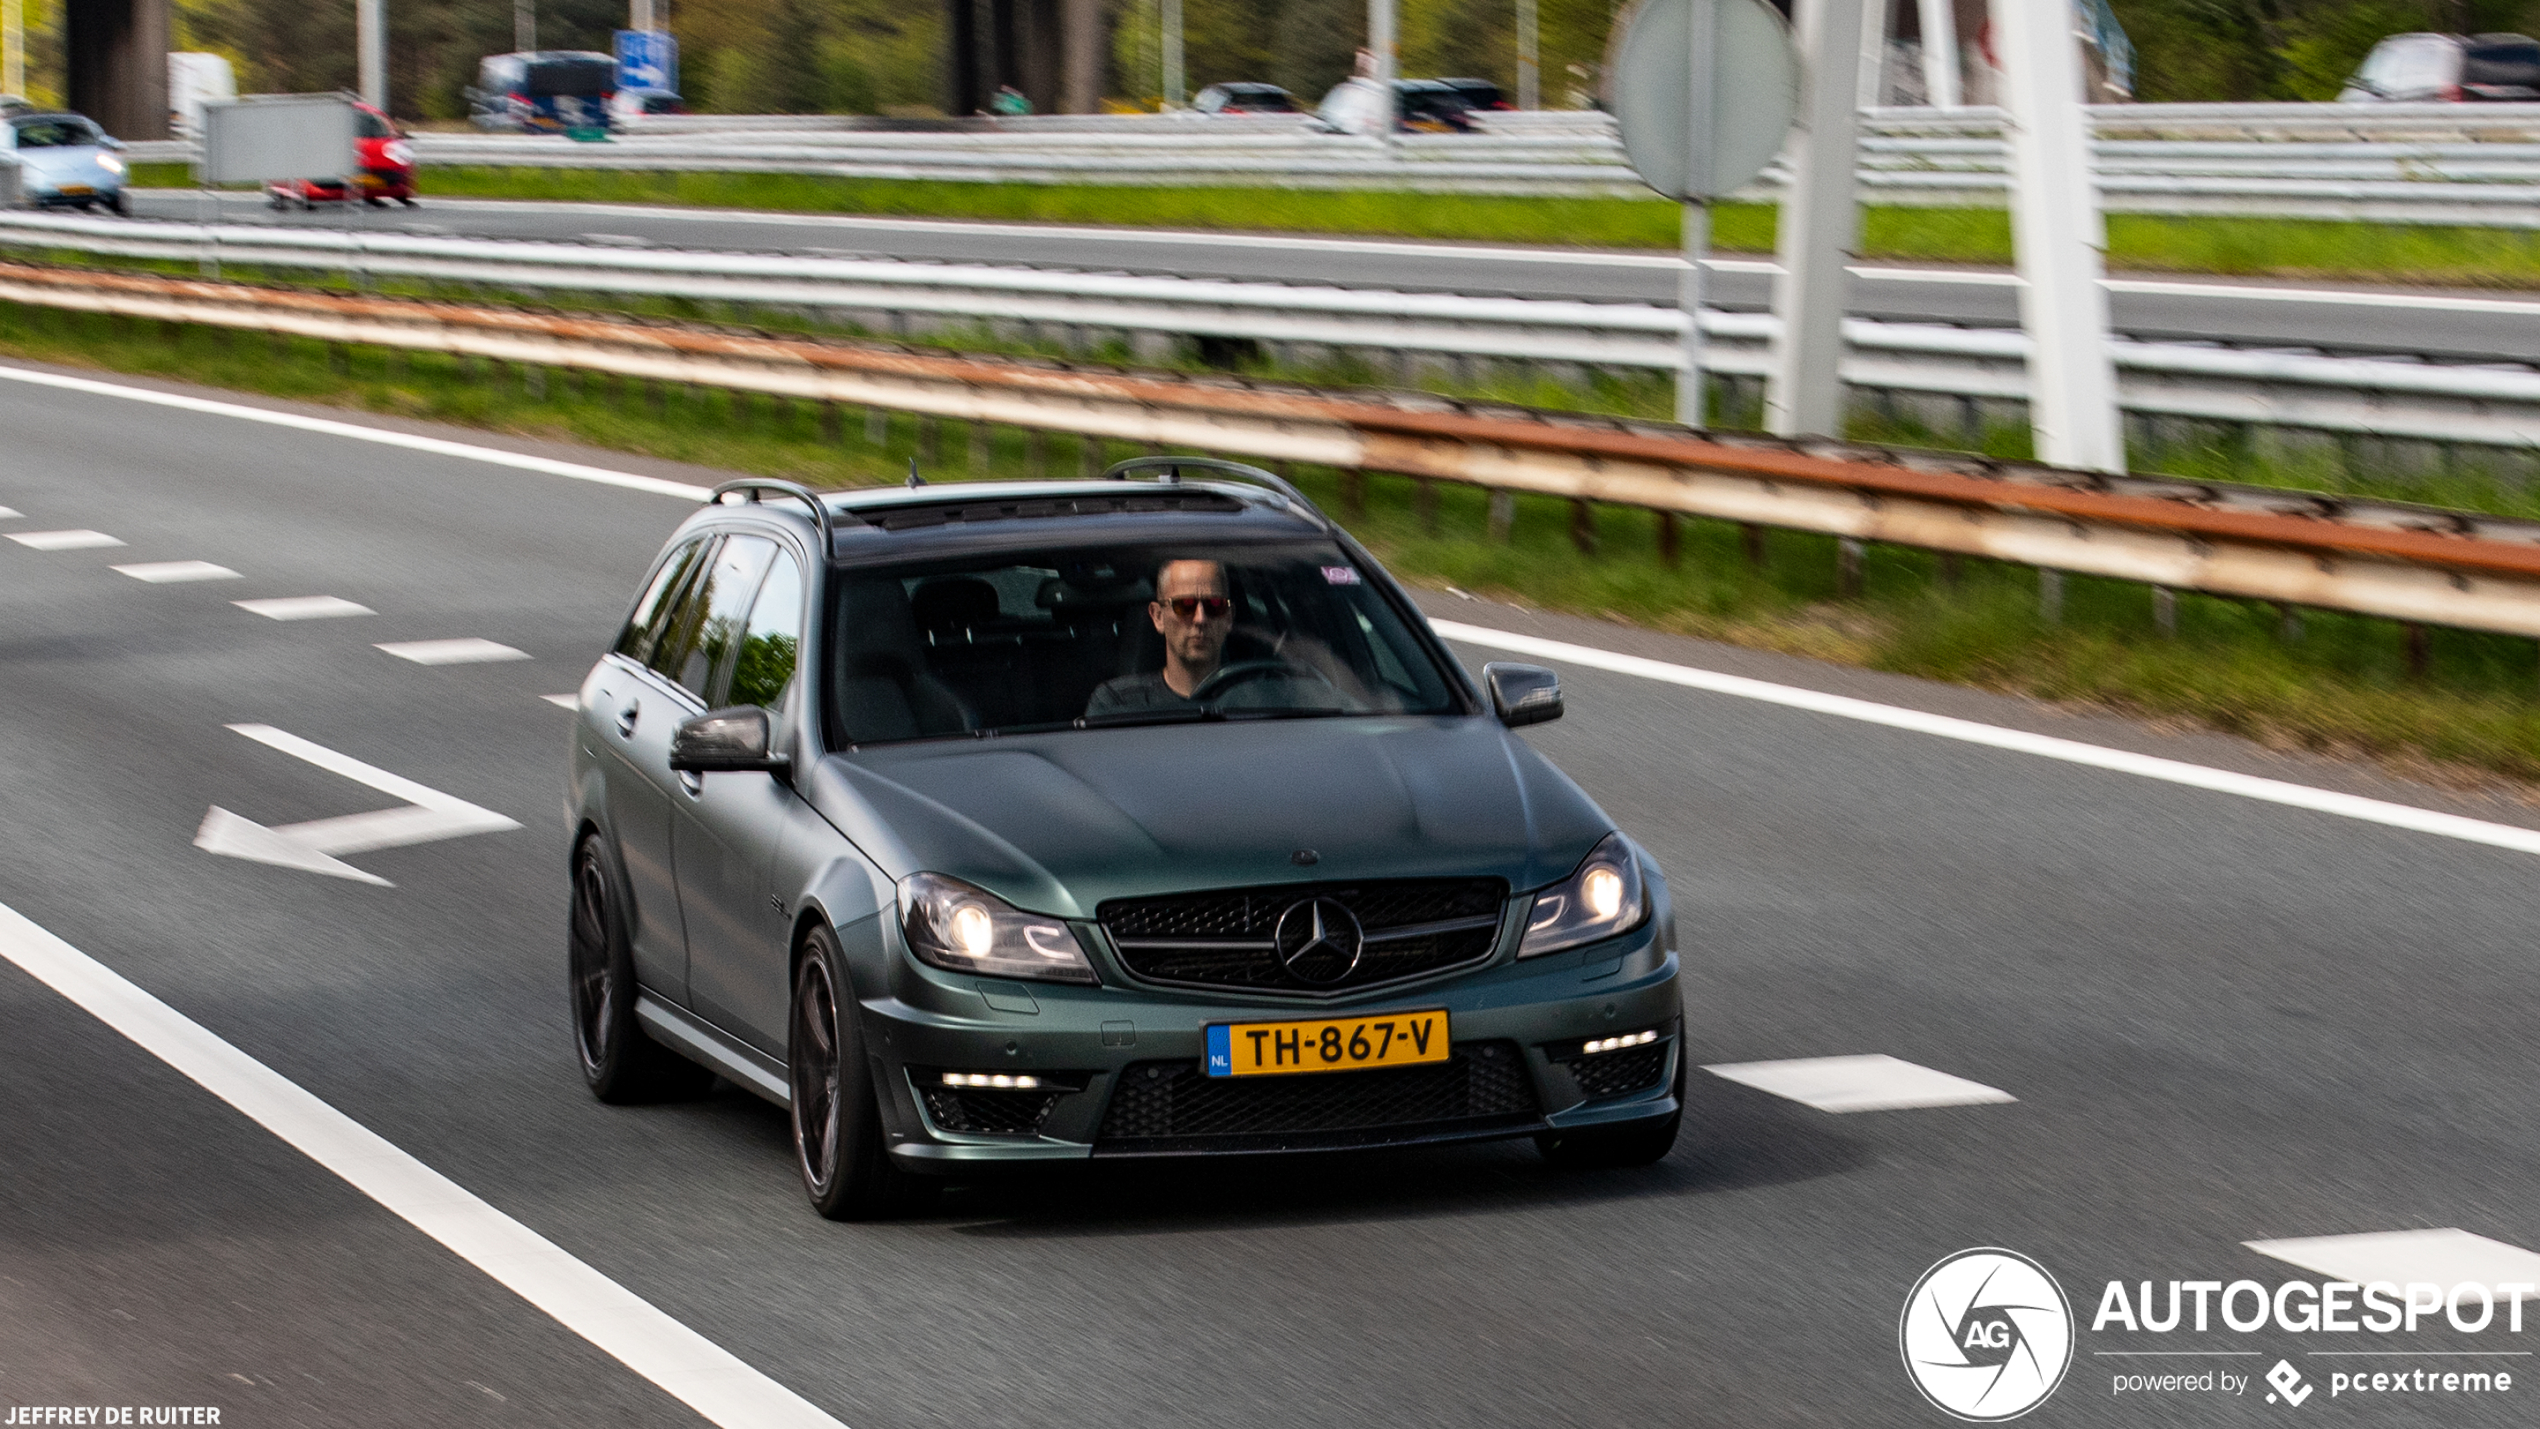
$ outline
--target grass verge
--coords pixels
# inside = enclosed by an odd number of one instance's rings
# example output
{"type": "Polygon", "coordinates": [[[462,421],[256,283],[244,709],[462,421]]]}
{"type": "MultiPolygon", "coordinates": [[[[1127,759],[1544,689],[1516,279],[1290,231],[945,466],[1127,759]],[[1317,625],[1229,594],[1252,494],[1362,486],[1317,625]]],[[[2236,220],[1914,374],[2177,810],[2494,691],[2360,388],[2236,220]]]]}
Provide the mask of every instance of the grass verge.
{"type": "MultiPolygon", "coordinates": [[[[1805,533],[1765,532],[1751,548],[1741,527],[1713,521],[1681,521],[1676,561],[1661,559],[1660,519],[1645,511],[1597,507],[1586,518],[1593,554],[1578,550],[1568,503],[1520,495],[1508,540],[1488,540],[1484,492],[1441,485],[1426,504],[1412,481],[1307,469],[1297,479],[1407,580],[1800,655],[2209,726],[2277,745],[2376,757],[2459,786],[2497,777],[2540,783],[2540,674],[2531,640],[2434,629],[2423,675],[2410,674],[2405,634],[2392,622],[2313,611],[2289,640],[2271,607],[2181,594],[2174,639],[2155,633],[2148,590],[2125,582],[2069,577],[2061,623],[2041,619],[2033,570],[1881,546],[1869,550],[1858,595],[1839,595],[1834,540],[1805,533]]],[[[1074,472],[1083,458],[1077,440],[1001,430],[982,436],[890,415],[874,442],[862,417],[769,398],[673,389],[658,403],[633,385],[363,349],[339,355],[318,344],[0,305],[0,354],[159,377],[835,485],[894,481],[912,456],[946,477],[1029,474],[1036,444],[1049,472],[1074,472]]],[[[1136,454],[1110,445],[1101,460],[1136,454]]]]}
{"type": "MultiPolygon", "coordinates": [[[[1679,242],[1678,211],[1669,202],[1631,198],[1534,198],[1213,187],[1121,187],[872,180],[795,175],[451,167],[426,172],[427,193],[451,196],[642,203],[800,212],[1381,236],[1587,247],[1674,249],[1679,242]]],[[[2109,265],[2136,270],[2497,287],[2540,287],[2540,231],[2278,219],[2182,218],[2119,214],[2108,218],[2109,265]]],[[[1860,255],[1872,259],[1998,265],[2013,259],[2007,213],[1988,209],[1872,208],[1864,211],[1860,255]]],[[[1769,253],[1775,242],[1776,210],[1769,205],[1721,204],[1714,209],[1713,244],[1723,252],[1769,253]]],[[[183,187],[189,181],[182,165],[140,165],[134,171],[135,186],[183,187]]]]}

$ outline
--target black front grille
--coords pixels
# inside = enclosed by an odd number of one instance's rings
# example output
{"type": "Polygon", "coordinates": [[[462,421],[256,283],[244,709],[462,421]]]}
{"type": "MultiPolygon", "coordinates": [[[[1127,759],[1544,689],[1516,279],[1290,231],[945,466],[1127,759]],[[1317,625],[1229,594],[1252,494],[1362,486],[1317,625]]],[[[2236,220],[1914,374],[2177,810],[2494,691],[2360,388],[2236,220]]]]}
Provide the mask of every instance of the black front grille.
{"type": "Polygon", "coordinates": [[[1105,1115],[1096,1152],[1116,1154],[1349,1148],[1476,1134],[1531,1125],[1540,1117],[1534,1092],[1516,1043],[1491,1041],[1457,1045],[1447,1062],[1379,1070],[1269,1077],[1210,1078],[1193,1062],[1133,1063],[1122,1075],[1105,1115]]]}
{"type": "Polygon", "coordinates": [[[1037,1134],[1057,1101],[1058,1093],[1008,1090],[959,1090],[941,1087],[921,1088],[929,1116],[941,1130],[961,1133],[1023,1135],[1037,1134]]]}
{"type": "Polygon", "coordinates": [[[1659,1081],[1665,1070],[1668,1043],[1656,1042],[1615,1052],[1584,1056],[1568,1064],[1582,1093],[1591,1098],[1615,1096],[1647,1089],[1659,1081]]]}
{"type": "Polygon", "coordinates": [[[1341,884],[1305,884],[1108,901],[1096,912],[1130,971],[1147,982],[1300,994],[1326,994],[1355,990],[1478,961],[1490,954],[1508,889],[1500,879],[1430,879],[1341,884]],[[1352,911],[1365,938],[1356,964],[1345,976],[1320,982],[1297,976],[1281,961],[1273,938],[1282,915],[1302,901],[1330,897],[1352,911]]]}

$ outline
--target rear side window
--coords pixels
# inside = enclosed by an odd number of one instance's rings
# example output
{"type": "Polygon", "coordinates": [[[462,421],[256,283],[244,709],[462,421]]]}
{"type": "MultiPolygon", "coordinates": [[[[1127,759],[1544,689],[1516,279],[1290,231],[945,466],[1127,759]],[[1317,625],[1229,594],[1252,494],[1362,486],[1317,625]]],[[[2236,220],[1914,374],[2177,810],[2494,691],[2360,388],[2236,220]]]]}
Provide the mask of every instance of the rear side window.
{"type": "Polygon", "coordinates": [[[773,541],[748,534],[728,536],[705,562],[679,602],[649,663],[653,669],[678,683],[702,700],[707,698],[717,676],[727,670],[743,630],[747,611],[776,550],[773,541]]]}
{"type": "Polygon", "coordinates": [[[707,541],[701,538],[687,543],[665,561],[637,603],[614,651],[640,663],[649,663],[677,598],[707,541]]]}
{"type": "Polygon", "coordinates": [[[800,568],[791,554],[780,552],[760,589],[734,657],[728,694],[716,702],[727,705],[755,705],[774,708],[781,700],[797,666],[803,619],[803,583],[800,568]]]}

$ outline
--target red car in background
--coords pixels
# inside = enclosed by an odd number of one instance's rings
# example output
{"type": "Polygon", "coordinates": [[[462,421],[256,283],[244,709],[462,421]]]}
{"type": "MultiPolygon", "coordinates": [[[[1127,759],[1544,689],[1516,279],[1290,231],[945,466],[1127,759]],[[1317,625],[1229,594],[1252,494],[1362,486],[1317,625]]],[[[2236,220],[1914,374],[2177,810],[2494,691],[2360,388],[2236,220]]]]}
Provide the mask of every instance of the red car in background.
{"type": "Polygon", "coordinates": [[[391,199],[413,208],[417,191],[414,153],[410,142],[383,112],[367,104],[355,103],[358,172],[352,176],[350,189],[342,177],[278,181],[267,185],[268,205],[278,211],[296,203],[303,209],[314,209],[318,203],[347,202],[356,196],[373,206],[384,207],[391,199]]]}

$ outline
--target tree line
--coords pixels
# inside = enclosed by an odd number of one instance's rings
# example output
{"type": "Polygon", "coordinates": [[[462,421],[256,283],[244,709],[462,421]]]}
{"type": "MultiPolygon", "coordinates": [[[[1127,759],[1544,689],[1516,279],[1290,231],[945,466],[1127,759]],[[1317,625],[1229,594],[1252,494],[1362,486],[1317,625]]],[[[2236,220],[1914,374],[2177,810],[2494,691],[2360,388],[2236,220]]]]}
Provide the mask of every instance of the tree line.
{"type": "MultiPolygon", "coordinates": [[[[682,45],[683,88],[696,108],[729,112],[928,113],[942,102],[945,86],[943,0],[666,0],[670,26],[682,45]]],[[[2540,0],[2112,0],[2136,50],[2136,96],[2145,101],[2328,99],[2378,38],[2411,30],[2540,32],[2540,0]]],[[[1192,89],[1219,80],[1269,80],[1311,102],[1348,73],[1364,32],[1365,0],[1183,0],[1186,67],[1192,89]]],[[[226,54],[237,68],[242,92],[316,91],[355,83],[352,0],[177,0],[177,44],[226,54]]],[[[409,119],[461,118],[480,58],[515,48],[515,0],[388,0],[392,107],[409,119]]],[[[1515,90],[1515,0],[1400,0],[1404,74],[1485,77],[1515,90]]],[[[1587,102],[1618,0],[1539,0],[1542,102],[1558,106],[1587,102]]],[[[1160,87],[1160,0],[1106,0],[1110,56],[1104,92],[1119,107],[1153,107],[1160,87]]],[[[535,0],[540,47],[605,50],[626,16],[625,0],[535,0]]],[[[59,102],[59,0],[26,0],[30,97],[59,102]]]]}

